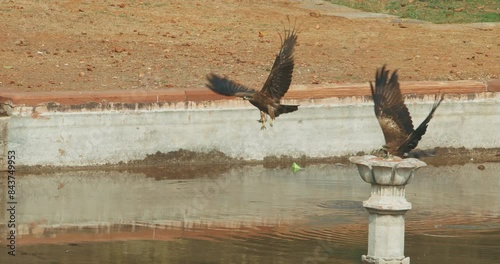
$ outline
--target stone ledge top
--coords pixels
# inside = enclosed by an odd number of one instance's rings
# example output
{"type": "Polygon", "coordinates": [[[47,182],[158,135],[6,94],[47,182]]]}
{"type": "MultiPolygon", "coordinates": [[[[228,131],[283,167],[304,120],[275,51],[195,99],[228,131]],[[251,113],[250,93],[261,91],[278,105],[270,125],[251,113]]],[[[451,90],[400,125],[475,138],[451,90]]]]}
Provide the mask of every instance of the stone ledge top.
{"type": "MultiPolygon", "coordinates": [[[[0,102],[9,102],[15,105],[20,105],[35,106],[40,104],[53,102],[63,105],[74,105],[95,102],[136,103],[149,103],[162,102],[169,103],[174,102],[228,100],[233,98],[216,94],[208,89],[203,88],[193,89],[174,89],[148,90],[132,90],[88,91],[34,92],[18,92],[10,90],[0,90],[0,102]]],[[[441,92],[451,94],[470,94],[486,92],[500,92],[500,79],[496,79],[483,82],[470,80],[460,81],[413,81],[401,82],[401,87],[403,94],[415,94],[419,95],[434,94],[441,92]]],[[[298,100],[319,99],[334,97],[371,96],[370,88],[368,83],[356,83],[354,84],[328,84],[306,85],[292,85],[289,90],[284,99],[294,99],[298,100]]]]}

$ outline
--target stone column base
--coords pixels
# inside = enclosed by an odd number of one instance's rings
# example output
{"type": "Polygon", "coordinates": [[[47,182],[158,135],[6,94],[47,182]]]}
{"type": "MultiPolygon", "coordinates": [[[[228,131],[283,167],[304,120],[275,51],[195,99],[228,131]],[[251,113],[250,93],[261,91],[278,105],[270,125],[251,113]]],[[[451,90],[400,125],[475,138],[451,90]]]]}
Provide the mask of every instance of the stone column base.
{"type": "Polygon", "coordinates": [[[409,257],[405,257],[401,259],[387,258],[376,258],[364,255],[362,255],[362,263],[365,264],[410,264],[410,259],[409,257]]]}

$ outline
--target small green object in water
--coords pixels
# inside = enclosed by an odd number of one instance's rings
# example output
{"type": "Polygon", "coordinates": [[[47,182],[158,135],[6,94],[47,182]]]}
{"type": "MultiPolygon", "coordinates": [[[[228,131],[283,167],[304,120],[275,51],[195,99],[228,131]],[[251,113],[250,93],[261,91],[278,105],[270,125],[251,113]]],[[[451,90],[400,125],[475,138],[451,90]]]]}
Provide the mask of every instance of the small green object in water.
{"type": "Polygon", "coordinates": [[[291,168],[293,172],[294,173],[298,172],[301,168],[296,162],[293,162],[292,166],[291,167],[291,168]]]}

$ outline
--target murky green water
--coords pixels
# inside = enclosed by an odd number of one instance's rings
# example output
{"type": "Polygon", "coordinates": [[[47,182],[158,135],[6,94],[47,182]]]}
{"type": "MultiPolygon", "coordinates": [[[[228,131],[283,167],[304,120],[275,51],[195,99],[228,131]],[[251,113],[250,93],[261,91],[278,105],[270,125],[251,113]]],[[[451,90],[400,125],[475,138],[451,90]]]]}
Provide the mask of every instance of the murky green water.
{"type": "MultiPolygon", "coordinates": [[[[18,176],[17,182],[18,194],[16,212],[16,256],[7,255],[6,239],[0,249],[0,263],[360,263],[360,257],[367,252],[367,213],[360,203],[369,197],[370,186],[361,180],[355,167],[350,165],[312,165],[294,175],[289,169],[273,169],[256,166],[240,168],[188,170],[185,174],[182,170],[106,171],[84,171],[18,176]]],[[[422,168],[408,186],[406,196],[414,208],[406,214],[406,241],[405,254],[411,258],[411,263],[498,263],[500,247],[500,163],[486,163],[483,171],[473,164],[422,168]]],[[[2,215],[1,234],[7,234],[8,214],[2,215]]],[[[0,209],[6,211],[6,200],[2,197],[0,209]]]]}

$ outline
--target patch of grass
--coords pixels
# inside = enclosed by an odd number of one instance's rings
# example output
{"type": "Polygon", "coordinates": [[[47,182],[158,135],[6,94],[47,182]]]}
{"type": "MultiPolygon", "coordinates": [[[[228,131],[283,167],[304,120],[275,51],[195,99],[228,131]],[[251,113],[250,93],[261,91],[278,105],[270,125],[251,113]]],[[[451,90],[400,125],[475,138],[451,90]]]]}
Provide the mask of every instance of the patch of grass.
{"type": "Polygon", "coordinates": [[[500,22],[500,0],[404,0],[400,1],[396,0],[328,0],[332,3],[342,5],[369,12],[383,13],[396,15],[403,18],[408,18],[429,21],[435,23],[463,23],[486,22],[500,22]]]}

